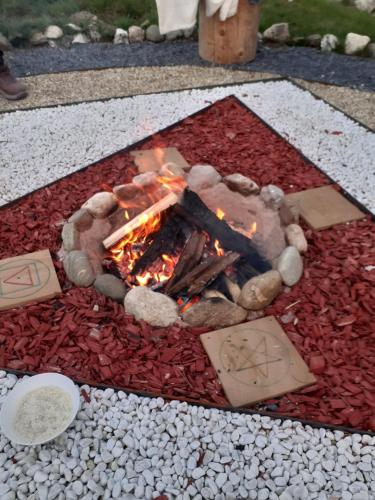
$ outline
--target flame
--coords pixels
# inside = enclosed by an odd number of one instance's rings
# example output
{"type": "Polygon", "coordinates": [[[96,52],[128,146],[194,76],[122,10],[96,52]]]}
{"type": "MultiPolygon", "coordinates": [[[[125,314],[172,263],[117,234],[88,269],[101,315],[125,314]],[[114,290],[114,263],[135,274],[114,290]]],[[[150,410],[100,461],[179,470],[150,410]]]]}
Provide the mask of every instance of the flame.
{"type": "Polygon", "coordinates": [[[220,245],[218,240],[215,240],[214,245],[216,252],[218,256],[223,256],[225,252],[224,251],[220,245]]]}
{"type": "Polygon", "coordinates": [[[119,203],[124,209],[124,218],[128,221],[132,219],[127,208],[137,208],[141,213],[140,218],[141,226],[127,235],[117,244],[111,250],[112,258],[117,262],[121,271],[126,278],[130,286],[138,285],[143,286],[162,283],[168,280],[172,275],[176,262],[174,258],[165,254],[155,263],[155,271],[148,271],[133,278],[130,274],[134,267],[138,259],[142,256],[146,249],[149,236],[159,230],[161,222],[161,214],[151,212],[142,214],[142,211],[151,206],[165,196],[166,192],[163,188],[177,192],[182,192],[186,185],[186,181],[182,178],[176,177],[172,178],[166,177],[158,177],[158,183],[154,190],[142,190],[141,203],[137,197],[124,203],[119,203]]]}
{"type": "Polygon", "coordinates": [[[177,301],[177,303],[180,307],[180,312],[183,313],[187,311],[189,309],[196,303],[200,301],[200,299],[198,296],[194,296],[191,300],[186,303],[184,301],[182,298],[178,298],[177,301]]]}
{"type": "Polygon", "coordinates": [[[156,147],[155,149],[154,147],[154,154],[157,161],[157,164],[160,168],[165,162],[165,149],[164,149],[160,147],[156,147]]]}
{"type": "Polygon", "coordinates": [[[216,215],[221,221],[224,218],[225,214],[225,212],[224,212],[219,208],[218,207],[216,211],[216,215]]]}

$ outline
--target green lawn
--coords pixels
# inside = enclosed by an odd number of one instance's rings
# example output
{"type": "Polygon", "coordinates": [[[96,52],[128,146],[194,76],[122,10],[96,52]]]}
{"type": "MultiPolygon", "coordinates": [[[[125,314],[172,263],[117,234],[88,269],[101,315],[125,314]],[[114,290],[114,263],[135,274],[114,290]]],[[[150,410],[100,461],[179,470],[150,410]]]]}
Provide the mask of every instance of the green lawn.
{"type": "Polygon", "coordinates": [[[273,24],[279,22],[289,22],[291,35],[294,37],[299,36],[305,36],[315,33],[319,33],[322,35],[329,33],[335,34],[343,41],[347,33],[352,32],[368,36],[375,42],[375,17],[359,10],[351,6],[341,4],[334,0],[294,0],[292,3],[287,0],[264,0],[262,4],[261,31],[273,24]]]}
{"type": "MultiPolygon", "coordinates": [[[[126,28],[133,24],[142,24],[145,20],[153,23],[157,22],[157,14],[154,0],[0,0],[0,31],[10,38],[27,39],[33,30],[42,30],[49,24],[54,23],[62,25],[67,22],[69,15],[79,10],[85,9],[97,14],[101,19],[118,27],[126,28]]],[[[272,24],[285,21],[290,23],[290,29],[292,37],[303,36],[314,33],[332,33],[336,35],[342,40],[349,31],[368,35],[375,42],[375,18],[352,7],[339,3],[335,0],[295,0],[291,2],[287,0],[262,0],[261,31],[272,24]]]]}

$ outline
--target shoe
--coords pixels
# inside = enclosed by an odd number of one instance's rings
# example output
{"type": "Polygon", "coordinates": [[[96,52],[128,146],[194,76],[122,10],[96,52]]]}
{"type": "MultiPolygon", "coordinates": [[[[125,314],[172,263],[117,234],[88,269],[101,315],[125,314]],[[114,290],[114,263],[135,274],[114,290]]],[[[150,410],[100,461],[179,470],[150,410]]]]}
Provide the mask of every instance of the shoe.
{"type": "Polygon", "coordinates": [[[24,98],[27,96],[27,92],[25,86],[12,76],[8,67],[3,65],[0,69],[0,94],[4,97],[9,100],[16,100],[24,98]]]}

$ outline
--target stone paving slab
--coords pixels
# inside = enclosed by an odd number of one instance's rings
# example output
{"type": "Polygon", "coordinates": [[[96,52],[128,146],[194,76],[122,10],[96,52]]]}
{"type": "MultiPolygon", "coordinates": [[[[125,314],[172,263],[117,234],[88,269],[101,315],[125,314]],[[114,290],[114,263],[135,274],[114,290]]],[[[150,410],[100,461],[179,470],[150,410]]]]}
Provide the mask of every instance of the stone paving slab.
{"type": "MultiPolygon", "coordinates": [[[[10,65],[17,76],[28,76],[44,73],[115,67],[182,65],[193,65],[209,67],[214,66],[199,58],[197,41],[178,41],[155,44],[147,42],[141,44],[117,45],[102,43],[74,46],[68,49],[44,47],[32,49],[18,49],[9,54],[10,65]]],[[[375,90],[375,61],[368,58],[355,57],[331,53],[327,54],[316,49],[301,47],[285,47],[272,48],[264,45],[260,45],[255,61],[244,65],[232,65],[234,69],[267,72],[339,85],[349,86],[365,90],[375,90]]]]}

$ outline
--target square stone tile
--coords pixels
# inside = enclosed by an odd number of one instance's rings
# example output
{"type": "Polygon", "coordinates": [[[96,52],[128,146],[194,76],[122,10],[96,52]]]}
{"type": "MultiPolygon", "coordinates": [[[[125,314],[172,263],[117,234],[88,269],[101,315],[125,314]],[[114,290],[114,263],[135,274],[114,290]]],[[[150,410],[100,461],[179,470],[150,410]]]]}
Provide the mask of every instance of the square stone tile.
{"type": "Polygon", "coordinates": [[[235,407],[253,404],[263,400],[271,399],[315,383],[316,379],[309,371],[307,366],[275,318],[271,316],[250,322],[203,334],[200,337],[204,347],[217,373],[229,402],[235,407]]]}

